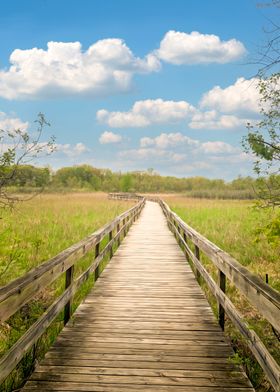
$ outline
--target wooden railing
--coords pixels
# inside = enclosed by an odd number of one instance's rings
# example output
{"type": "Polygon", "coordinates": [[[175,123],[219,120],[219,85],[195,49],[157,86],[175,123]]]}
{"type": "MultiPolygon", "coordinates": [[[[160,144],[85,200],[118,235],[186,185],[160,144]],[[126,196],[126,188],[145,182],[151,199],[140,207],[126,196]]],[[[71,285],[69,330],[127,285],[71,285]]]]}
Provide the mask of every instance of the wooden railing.
{"type": "Polygon", "coordinates": [[[133,193],[109,193],[108,196],[109,199],[118,200],[142,200],[143,198],[143,196],[133,193]]]}
{"type": "Polygon", "coordinates": [[[272,326],[276,330],[280,331],[280,293],[273,289],[267,284],[244,267],[232,257],[186,224],[177,214],[171,211],[168,205],[164,201],[159,201],[160,205],[167,219],[170,228],[185,251],[187,256],[193,264],[197,278],[202,277],[215,297],[218,303],[218,316],[220,325],[224,330],[225,318],[225,313],[232,322],[244,338],[247,345],[265,373],[276,392],[280,392],[280,368],[259,337],[243,318],[239,312],[226,294],[226,280],[229,279],[234,285],[272,326]],[[217,284],[200,261],[202,251],[212,262],[218,271],[218,282],[217,284]],[[194,245],[194,252],[190,249],[189,242],[194,245]]]}
{"type": "Polygon", "coordinates": [[[45,312],[27,331],[9,350],[5,355],[0,358],[0,385],[20,361],[23,357],[43,334],[51,323],[64,308],[64,324],[71,318],[71,303],[74,295],[84,282],[88,280],[91,275],[95,273],[95,279],[97,279],[99,274],[99,265],[106,255],[113,256],[113,245],[120,245],[120,240],[125,236],[130,226],[138,217],[145,204],[145,199],[142,198],[137,204],[116,218],[111,222],[78,243],[70,247],[51,259],[32,270],[25,275],[13,281],[0,289],[0,322],[3,322],[19,310],[36,295],[52,283],[63,274],[65,274],[65,290],[52,304],[45,312]],[[94,250],[94,259],[88,268],[78,277],[74,280],[74,264],[91,250],[94,250]],[[106,239],[108,237],[106,246],[101,251],[100,242],[106,239]]]}

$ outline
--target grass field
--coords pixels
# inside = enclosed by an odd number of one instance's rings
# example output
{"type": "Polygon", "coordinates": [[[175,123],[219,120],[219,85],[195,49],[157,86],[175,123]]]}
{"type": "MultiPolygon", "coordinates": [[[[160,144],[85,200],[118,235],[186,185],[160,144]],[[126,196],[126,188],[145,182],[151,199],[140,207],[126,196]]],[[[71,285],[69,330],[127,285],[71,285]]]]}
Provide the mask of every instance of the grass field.
{"type": "MultiPolygon", "coordinates": [[[[40,195],[31,200],[17,205],[15,209],[11,211],[7,210],[2,212],[0,223],[0,285],[3,285],[25,273],[98,229],[118,215],[132,206],[135,202],[107,200],[107,194],[87,193],[77,194],[62,194],[40,195]]],[[[0,324],[0,355],[6,352],[19,338],[42,314],[55,298],[62,292],[64,285],[64,276],[63,276],[38,295],[5,323],[0,324]]],[[[18,388],[31,370],[35,358],[40,358],[51,344],[62,327],[63,314],[61,314],[44,335],[36,346],[24,359],[18,369],[14,371],[4,384],[0,387],[0,391],[6,392],[18,388]]],[[[85,283],[74,298],[74,307],[76,307],[92,286],[93,279],[85,283]]],[[[80,261],[75,268],[75,275],[79,275],[89,264],[94,256],[92,251],[80,261]]]]}
{"type": "MultiPolygon", "coordinates": [[[[106,195],[93,193],[80,193],[78,194],[58,194],[42,195],[21,204],[13,211],[5,211],[0,222],[0,284],[2,285],[20,276],[97,229],[131,206],[134,202],[129,202],[108,200],[106,195]]],[[[171,195],[161,195],[171,208],[190,225],[213,242],[233,256],[250,270],[264,279],[267,272],[270,283],[275,289],[280,290],[279,248],[271,246],[264,240],[256,242],[255,230],[266,218],[266,211],[256,211],[252,206],[252,202],[227,200],[194,199],[171,195]]],[[[0,326],[0,354],[5,352],[43,312],[51,301],[61,292],[64,282],[63,277],[38,296],[14,316],[0,326]]],[[[40,341],[33,351],[28,354],[22,364],[0,388],[0,391],[10,391],[18,387],[31,369],[34,358],[41,357],[55,338],[62,326],[62,316],[60,316],[40,341]]],[[[272,333],[269,325],[265,323],[250,305],[229,284],[228,294],[247,319],[252,327],[259,333],[274,356],[280,360],[280,345],[272,333]]],[[[228,321],[226,331],[229,335],[239,354],[233,361],[242,361],[247,368],[258,391],[268,391],[268,385],[246,349],[239,336],[228,321]]],[[[85,285],[75,298],[75,307],[92,287],[92,281],[85,285]]],[[[75,273],[78,274],[86,268],[92,258],[92,253],[82,259],[75,273]]],[[[202,260],[215,278],[215,269],[209,260],[202,260]]],[[[203,286],[216,313],[216,303],[204,285],[203,286]]]]}
{"type": "MultiPolygon", "coordinates": [[[[270,285],[280,292],[280,263],[279,256],[280,244],[272,246],[263,238],[256,241],[256,229],[264,223],[268,217],[266,210],[255,210],[253,202],[246,201],[193,199],[177,196],[162,196],[171,208],[175,212],[187,223],[214,243],[237,259],[244,266],[264,280],[267,273],[270,285]]],[[[235,305],[245,317],[250,325],[260,336],[276,360],[280,363],[280,343],[273,333],[271,328],[250,305],[242,295],[231,285],[227,283],[227,294],[235,305]]],[[[226,330],[238,354],[234,360],[240,360],[247,369],[257,391],[272,391],[259,368],[253,360],[246,346],[233,326],[228,320],[226,330]]],[[[203,264],[217,281],[216,269],[206,257],[202,257],[203,264]]],[[[217,307],[216,302],[204,283],[201,283],[214,310],[217,315],[217,307]]]]}
{"type": "Polygon", "coordinates": [[[108,200],[106,194],[86,193],[80,193],[76,194],[60,194],[40,195],[31,200],[17,205],[15,209],[11,211],[7,210],[3,212],[0,221],[0,286],[15,278],[22,275],[29,270],[80,240],[91,233],[96,230],[133,205],[133,202],[123,201],[120,202],[108,200]]]}

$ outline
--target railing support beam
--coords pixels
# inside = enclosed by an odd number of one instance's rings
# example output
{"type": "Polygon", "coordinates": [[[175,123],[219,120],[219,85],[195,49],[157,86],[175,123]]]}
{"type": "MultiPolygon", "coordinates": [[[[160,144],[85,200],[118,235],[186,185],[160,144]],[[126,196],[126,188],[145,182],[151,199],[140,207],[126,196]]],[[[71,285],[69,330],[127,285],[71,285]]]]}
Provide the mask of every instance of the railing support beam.
{"type": "MultiPolygon", "coordinates": [[[[222,330],[224,330],[225,324],[225,310],[224,308],[218,300],[218,316],[220,327],[221,325],[222,330]]],[[[219,270],[218,277],[218,282],[219,286],[223,293],[225,293],[226,289],[226,276],[223,272],[219,270]]]]}
{"type": "MultiPolygon", "coordinates": [[[[74,265],[73,265],[66,271],[65,276],[65,289],[66,289],[72,284],[74,276],[74,265]]],[[[68,321],[69,321],[71,317],[72,299],[72,297],[66,304],[64,308],[64,325],[66,325],[68,321]]]]}

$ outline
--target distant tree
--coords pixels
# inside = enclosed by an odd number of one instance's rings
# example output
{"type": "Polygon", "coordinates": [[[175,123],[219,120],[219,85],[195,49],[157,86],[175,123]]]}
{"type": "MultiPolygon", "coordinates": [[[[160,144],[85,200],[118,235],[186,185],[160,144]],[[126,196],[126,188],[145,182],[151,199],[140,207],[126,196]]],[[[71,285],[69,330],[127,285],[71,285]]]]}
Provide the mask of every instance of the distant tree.
{"type": "Polygon", "coordinates": [[[133,180],[132,175],[129,173],[127,173],[123,175],[121,179],[121,191],[123,192],[127,192],[131,191],[133,180]]]}
{"type": "Polygon", "coordinates": [[[101,187],[101,182],[103,175],[101,170],[94,168],[89,165],[79,165],[72,167],[64,167],[60,169],[54,174],[53,179],[53,187],[62,187],[79,189],[80,188],[86,188],[95,190],[99,190],[101,187]]]}
{"type": "MultiPolygon", "coordinates": [[[[17,169],[13,177],[8,184],[10,185],[18,187],[44,188],[45,186],[49,185],[50,179],[50,168],[44,168],[36,167],[32,165],[21,165],[17,167],[17,169]]],[[[12,166],[10,170],[14,170],[12,166]]]]}
{"type": "Polygon", "coordinates": [[[34,136],[30,134],[26,131],[21,129],[10,130],[0,129],[0,209],[9,206],[11,207],[19,198],[9,192],[8,188],[16,177],[18,177],[21,166],[28,164],[43,154],[49,154],[53,151],[55,146],[53,136],[48,142],[42,142],[41,139],[44,127],[50,125],[46,120],[43,114],[39,113],[35,123],[38,125],[34,136]]]}

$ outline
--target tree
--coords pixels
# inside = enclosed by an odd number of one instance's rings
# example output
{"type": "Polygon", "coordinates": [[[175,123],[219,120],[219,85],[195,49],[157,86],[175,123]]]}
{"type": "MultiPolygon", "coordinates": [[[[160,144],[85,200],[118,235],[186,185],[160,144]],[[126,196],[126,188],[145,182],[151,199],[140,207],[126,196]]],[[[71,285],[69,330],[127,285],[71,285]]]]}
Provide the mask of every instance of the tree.
{"type": "MultiPolygon", "coordinates": [[[[254,164],[254,170],[260,178],[258,181],[258,193],[260,198],[263,202],[263,206],[270,206],[274,207],[280,205],[280,71],[272,73],[276,66],[279,70],[280,58],[280,26],[276,23],[270,20],[269,28],[265,28],[267,42],[260,49],[256,62],[259,66],[258,74],[259,78],[260,110],[261,120],[255,125],[248,122],[247,126],[248,133],[243,142],[246,151],[253,154],[256,158],[254,164]]],[[[280,7],[280,0],[272,0],[271,2],[264,4],[268,7],[276,9],[279,13],[280,7]]]]}
{"type": "Polygon", "coordinates": [[[127,192],[131,191],[133,181],[132,176],[130,173],[125,173],[127,174],[124,174],[121,180],[121,191],[123,192],[127,192]]]}
{"type": "Polygon", "coordinates": [[[20,200],[18,196],[11,194],[8,190],[9,185],[11,185],[14,179],[19,175],[22,165],[27,165],[35,159],[44,154],[51,154],[55,148],[54,139],[52,136],[48,142],[42,142],[41,139],[44,127],[50,125],[46,120],[43,114],[39,113],[35,123],[37,124],[37,128],[34,135],[33,135],[22,129],[16,129],[11,131],[3,129],[0,129],[0,208],[11,207],[16,201],[20,200]]]}
{"type": "MultiPolygon", "coordinates": [[[[268,240],[279,244],[280,232],[280,215],[279,211],[280,203],[280,102],[280,75],[279,71],[272,73],[276,66],[279,70],[280,58],[280,27],[271,21],[271,27],[269,31],[266,31],[268,39],[266,45],[262,48],[258,62],[260,67],[258,73],[259,78],[260,110],[261,119],[256,125],[249,123],[247,125],[248,134],[243,140],[243,145],[246,151],[253,154],[255,158],[254,169],[258,176],[257,187],[257,192],[259,199],[258,206],[270,209],[269,221],[263,223],[262,227],[258,229],[260,234],[265,234],[268,240]]],[[[280,4],[278,0],[274,0],[268,5],[279,9],[280,4]]]]}
{"type": "Polygon", "coordinates": [[[260,79],[259,84],[259,91],[261,96],[260,103],[261,106],[260,111],[262,118],[256,125],[247,124],[248,133],[243,142],[246,151],[253,154],[255,157],[254,170],[258,176],[265,176],[259,180],[259,186],[258,193],[260,198],[264,201],[266,205],[276,206],[280,206],[280,117],[280,73],[275,73],[268,77],[260,79]]]}

